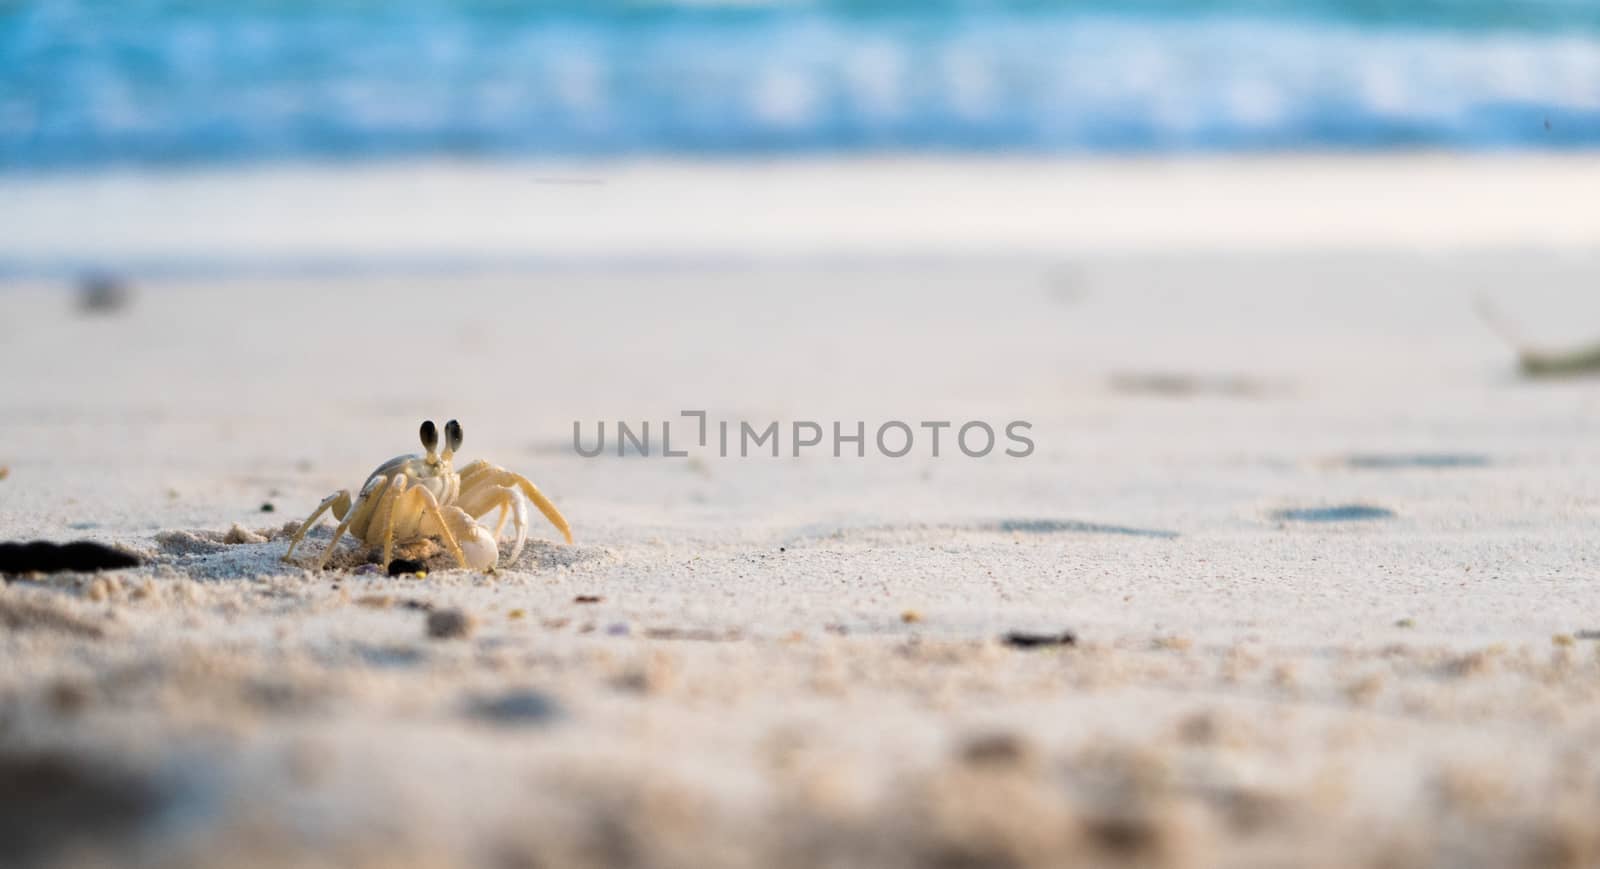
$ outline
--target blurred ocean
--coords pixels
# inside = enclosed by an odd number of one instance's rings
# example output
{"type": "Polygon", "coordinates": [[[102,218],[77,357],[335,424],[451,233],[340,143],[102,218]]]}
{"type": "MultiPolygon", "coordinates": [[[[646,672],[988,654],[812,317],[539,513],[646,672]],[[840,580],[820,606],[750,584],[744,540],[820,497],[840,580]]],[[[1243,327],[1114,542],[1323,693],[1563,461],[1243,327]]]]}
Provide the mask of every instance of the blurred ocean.
{"type": "Polygon", "coordinates": [[[1430,147],[1465,149],[1593,147],[1600,144],[1600,0],[1082,0],[1078,2],[947,2],[912,0],[768,3],[460,0],[0,0],[0,169],[422,155],[717,155],[883,151],[1141,152],[1430,147]]]}

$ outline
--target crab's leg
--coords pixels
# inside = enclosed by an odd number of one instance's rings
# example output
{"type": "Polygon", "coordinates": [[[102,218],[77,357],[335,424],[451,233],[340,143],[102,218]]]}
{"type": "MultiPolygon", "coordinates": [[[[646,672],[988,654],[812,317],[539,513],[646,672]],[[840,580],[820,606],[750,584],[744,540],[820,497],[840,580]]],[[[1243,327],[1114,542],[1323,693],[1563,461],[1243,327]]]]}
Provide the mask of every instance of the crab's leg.
{"type": "Polygon", "coordinates": [[[285,562],[291,562],[293,552],[324,512],[331,509],[336,518],[342,520],[349,512],[351,505],[351,495],[347,489],[342,489],[326,497],[303,523],[292,538],[288,548],[281,560],[285,562]]]}
{"type": "Polygon", "coordinates": [[[452,503],[458,502],[468,495],[473,489],[482,485],[484,472],[495,470],[495,468],[486,461],[481,459],[474,461],[466,466],[456,475],[457,489],[452,503]]]}
{"type": "Polygon", "coordinates": [[[499,502],[492,499],[486,499],[478,492],[497,486],[513,487],[517,489],[537,506],[542,514],[561,532],[567,543],[573,542],[570,526],[557,508],[530,480],[516,473],[480,461],[473,463],[461,472],[461,495],[458,499],[459,505],[471,515],[478,517],[499,506],[499,502]]]}
{"type": "Polygon", "coordinates": [[[377,478],[366,487],[357,499],[355,504],[344,517],[336,528],[332,538],[315,565],[315,569],[322,570],[342,536],[355,520],[366,516],[371,510],[376,500],[391,482],[386,478],[377,478]]]}
{"type": "Polygon", "coordinates": [[[471,517],[481,518],[497,508],[501,510],[495,533],[497,541],[512,508],[504,493],[515,491],[502,485],[498,485],[480,472],[470,477],[462,475],[460,493],[454,501],[454,505],[459,507],[471,517]]]}
{"type": "Polygon", "coordinates": [[[397,476],[384,495],[377,507],[374,516],[374,521],[380,524],[383,529],[382,565],[388,565],[392,559],[392,555],[397,506],[401,498],[407,490],[407,477],[403,474],[397,476]]]}

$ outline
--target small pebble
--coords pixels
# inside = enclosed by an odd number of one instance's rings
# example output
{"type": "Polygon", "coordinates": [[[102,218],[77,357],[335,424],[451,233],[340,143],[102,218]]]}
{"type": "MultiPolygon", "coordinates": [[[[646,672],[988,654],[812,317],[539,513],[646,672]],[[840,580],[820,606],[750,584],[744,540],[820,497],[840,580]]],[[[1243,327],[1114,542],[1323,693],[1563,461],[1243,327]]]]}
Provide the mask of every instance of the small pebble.
{"type": "Polygon", "coordinates": [[[81,277],[78,283],[78,308],[85,313],[101,314],[115,312],[127,306],[131,299],[131,290],[126,282],[111,273],[90,273],[81,277]]]}
{"type": "Polygon", "coordinates": [[[628,636],[630,633],[630,627],[625,623],[616,623],[609,625],[606,629],[606,634],[612,636],[628,636]]]}
{"type": "Polygon", "coordinates": [[[270,502],[263,502],[260,507],[260,512],[267,513],[275,512],[275,505],[270,502]]]}
{"type": "Polygon", "coordinates": [[[476,621],[469,613],[457,608],[430,611],[426,620],[426,630],[428,637],[436,639],[461,639],[469,637],[476,627],[476,621]]]}
{"type": "Polygon", "coordinates": [[[596,604],[602,602],[604,597],[596,595],[578,595],[573,600],[574,603],[581,604],[596,604]]]}
{"type": "Polygon", "coordinates": [[[1395,627],[1406,629],[1412,628],[1415,626],[1415,622],[1410,618],[1403,618],[1395,621],[1395,627]]]}
{"type": "Polygon", "coordinates": [[[474,716],[502,725],[519,725],[543,723],[561,715],[561,709],[554,699],[543,693],[531,690],[519,690],[492,697],[476,698],[468,704],[468,712],[474,716]]]}
{"type": "Polygon", "coordinates": [[[9,475],[10,471],[9,466],[0,465],[0,480],[5,480],[9,475]]]}
{"type": "Polygon", "coordinates": [[[1002,639],[1005,644],[1014,648],[1027,649],[1050,646],[1075,646],[1077,641],[1076,635],[1071,631],[1050,634],[1013,631],[1004,635],[1002,639]]]}
{"type": "Polygon", "coordinates": [[[977,736],[967,741],[960,749],[960,758],[969,765],[987,767],[1007,767],[1020,766],[1029,760],[1032,753],[1028,745],[1017,736],[1007,733],[991,733],[977,736]]]}
{"type": "Polygon", "coordinates": [[[900,618],[903,623],[910,624],[920,623],[923,619],[921,614],[915,610],[906,610],[901,614],[900,618]]]}
{"type": "Polygon", "coordinates": [[[420,576],[425,576],[425,564],[421,561],[405,559],[394,559],[387,565],[387,574],[392,577],[407,574],[416,574],[420,576]]]}
{"type": "Polygon", "coordinates": [[[519,608],[511,610],[507,615],[508,619],[515,620],[524,618],[526,614],[524,610],[519,608]]]}

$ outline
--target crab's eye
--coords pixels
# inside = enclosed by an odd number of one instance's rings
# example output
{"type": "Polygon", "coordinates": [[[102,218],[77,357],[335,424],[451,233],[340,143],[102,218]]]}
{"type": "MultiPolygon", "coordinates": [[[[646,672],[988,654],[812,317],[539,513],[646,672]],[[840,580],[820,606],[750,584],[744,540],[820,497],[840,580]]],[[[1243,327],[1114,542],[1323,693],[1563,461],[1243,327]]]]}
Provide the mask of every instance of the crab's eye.
{"type": "Polygon", "coordinates": [[[421,441],[428,453],[434,452],[438,443],[438,433],[433,421],[427,420],[422,423],[420,430],[420,435],[421,441]]]}
{"type": "Polygon", "coordinates": [[[449,450],[452,452],[459,450],[463,441],[463,430],[460,424],[455,420],[451,420],[445,425],[446,441],[449,450]]]}

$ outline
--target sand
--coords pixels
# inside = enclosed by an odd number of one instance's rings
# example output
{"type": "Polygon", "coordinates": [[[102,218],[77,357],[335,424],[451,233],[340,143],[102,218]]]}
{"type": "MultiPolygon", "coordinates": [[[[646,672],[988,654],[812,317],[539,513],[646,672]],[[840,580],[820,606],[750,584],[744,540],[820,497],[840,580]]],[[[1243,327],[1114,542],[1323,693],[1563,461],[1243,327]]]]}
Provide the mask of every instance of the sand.
{"type": "MultiPolygon", "coordinates": [[[[156,240],[123,308],[84,313],[47,264],[117,256],[108,233],[7,243],[13,280],[0,297],[0,539],[102,539],[143,553],[145,568],[9,581],[0,600],[0,838],[19,865],[684,866],[1580,866],[1600,862],[1600,770],[1589,751],[1600,731],[1599,439],[1592,381],[1525,382],[1474,306],[1485,296],[1531,335],[1555,344],[1600,336],[1593,224],[1450,208],[1461,220],[1394,238],[1297,208],[1300,233],[1249,233],[1263,207],[1180,242],[1160,233],[1132,247],[1098,243],[944,250],[939,229],[853,250],[824,227],[737,258],[741,235],[801,218],[757,215],[705,260],[650,262],[651,246],[623,227],[616,252],[468,270],[244,274],[165,273],[155,265],[312,255],[303,226],[217,248],[228,229],[155,214],[128,237],[156,240]],[[485,457],[533,477],[573,523],[571,547],[542,524],[520,560],[484,576],[433,559],[425,579],[373,574],[348,542],[329,573],[281,564],[286,525],[413,443],[422,418],[464,422],[464,459],[485,457]],[[572,423],[674,421],[688,408],[722,421],[1030,421],[1032,455],[901,457],[576,456],[572,423]],[[1006,634],[1071,632],[1074,643],[1018,649],[1006,634]]],[[[1595,184],[1592,162],[1503,159],[1495,183],[1548,193],[1595,184]]],[[[260,175],[140,179],[175,202],[224,202],[261,179],[260,175]]],[[[955,190],[985,167],[918,165],[879,184],[955,190]]],[[[1323,160],[1361,190],[1395,177],[1392,162],[1323,160]]],[[[1479,164],[1428,163],[1438,189],[1472,189],[1479,164]]],[[[1128,214],[1159,211],[1159,180],[1130,182],[1128,214]]],[[[1215,192],[1247,165],[1187,167],[1215,192]]],[[[240,209],[283,214],[301,187],[281,199],[238,199],[240,209]]],[[[754,184],[806,186],[774,166],[752,168],[754,184]]],[[[405,239],[375,227],[357,260],[405,239]]],[[[479,193],[441,194],[439,225],[479,193]]],[[[93,193],[49,178],[53,202],[93,193]]],[[[362,191],[328,182],[330,202],[358,201],[362,191]]],[[[717,235],[686,204],[688,230],[717,235]]],[[[983,238],[984,213],[958,210],[983,238]]]]}

